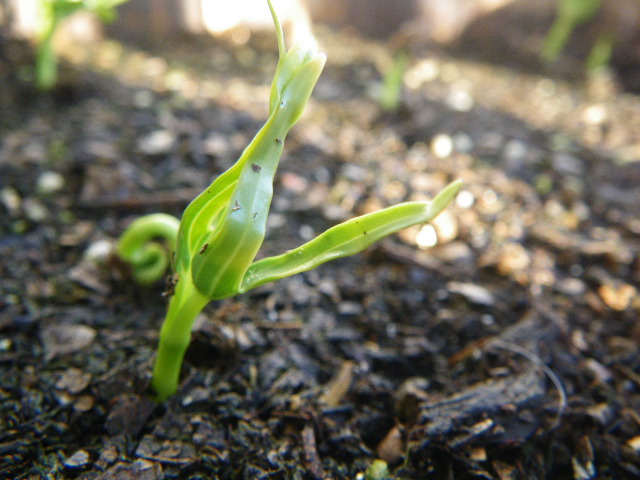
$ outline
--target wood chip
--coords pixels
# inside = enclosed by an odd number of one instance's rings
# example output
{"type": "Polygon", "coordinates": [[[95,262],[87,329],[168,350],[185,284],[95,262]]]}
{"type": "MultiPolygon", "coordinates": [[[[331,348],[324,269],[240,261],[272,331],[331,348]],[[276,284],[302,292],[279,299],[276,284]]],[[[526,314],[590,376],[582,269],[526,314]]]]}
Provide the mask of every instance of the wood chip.
{"type": "Polygon", "coordinates": [[[350,361],[346,361],[341,366],[338,372],[331,380],[327,386],[324,393],[320,396],[320,401],[329,407],[334,407],[338,406],[348,391],[351,385],[353,377],[354,363],[350,361]]]}
{"type": "Polygon", "coordinates": [[[400,460],[404,455],[406,451],[406,443],[400,427],[396,425],[390,430],[376,448],[376,454],[388,463],[394,463],[400,460]]]}

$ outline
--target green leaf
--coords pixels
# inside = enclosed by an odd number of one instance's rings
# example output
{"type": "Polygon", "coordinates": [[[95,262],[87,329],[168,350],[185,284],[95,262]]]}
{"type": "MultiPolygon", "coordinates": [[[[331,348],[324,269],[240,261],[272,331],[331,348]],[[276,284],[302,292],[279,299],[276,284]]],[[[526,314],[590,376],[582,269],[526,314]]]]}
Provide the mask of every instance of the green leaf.
{"type": "Polygon", "coordinates": [[[540,55],[541,59],[545,62],[550,63],[556,61],[567,43],[572,33],[576,27],[588,21],[594,17],[598,11],[601,5],[601,0],[557,0],[556,9],[557,15],[544,40],[540,55]]]}
{"type": "Polygon", "coordinates": [[[302,114],[325,63],[326,56],[294,46],[280,61],[274,84],[278,101],[272,108],[269,118],[233,167],[219,178],[187,208],[178,239],[178,272],[191,272],[193,283],[199,292],[213,300],[229,297],[238,293],[245,274],[263,242],[265,234],[267,217],[273,193],[273,181],[283,149],[283,144],[288,132],[302,114]]]}
{"type": "Polygon", "coordinates": [[[225,209],[229,203],[243,166],[247,160],[243,155],[238,162],[222,174],[204,191],[193,200],[184,211],[178,234],[177,261],[177,269],[183,271],[190,271],[192,255],[202,249],[205,239],[210,232],[218,229],[225,209]]]}
{"type": "Polygon", "coordinates": [[[352,219],[333,227],[309,242],[284,254],[263,259],[252,264],[243,280],[240,292],[245,292],[262,284],[312,269],[328,261],[360,252],[377,240],[410,226],[432,220],[451,202],[459,190],[462,182],[458,180],[450,184],[437,195],[432,202],[407,202],[352,219]]]}
{"type": "Polygon", "coordinates": [[[409,59],[406,51],[399,51],[394,58],[393,64],[389,70],[385,75],[379,97],[379,102],[382,109],[388,112],[395,112],[398,108],[400,104],[402,94],[403,82],[409,59]]]}

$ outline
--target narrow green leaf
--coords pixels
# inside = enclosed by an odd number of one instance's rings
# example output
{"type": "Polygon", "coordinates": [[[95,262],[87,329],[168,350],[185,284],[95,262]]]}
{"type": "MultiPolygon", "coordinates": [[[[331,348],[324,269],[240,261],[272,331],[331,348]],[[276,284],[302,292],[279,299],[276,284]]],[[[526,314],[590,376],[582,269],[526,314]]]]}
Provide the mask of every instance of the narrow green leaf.
{"type": "Polygon", "coordinates": [[[266,283],[312,269],[330,260],[358,253],[379,239],[413,225],[430,221],[438,215],[453,199],[461,187],[461,181],[459,180],[450,184],[437,195],[432,202],[407,202],[349,220],[333,227],[309,242],[284,254],[259,260],[250,266],[242,283],[240,293],[244,292],[266,283]]]}
{"type": "Polygon", "coordinates": [[[215,179],[213,183],[190,203],[183,214],[178,235],[177,256],[177,270],[186,272],[190,270],[193,253],[200,250],[207,235],[213,230],[217,229],[224,211],[230,202],[231,196],[238,181],[242,168],[248,159],[243,154],[238,161],[228,170],[215,179]]]}

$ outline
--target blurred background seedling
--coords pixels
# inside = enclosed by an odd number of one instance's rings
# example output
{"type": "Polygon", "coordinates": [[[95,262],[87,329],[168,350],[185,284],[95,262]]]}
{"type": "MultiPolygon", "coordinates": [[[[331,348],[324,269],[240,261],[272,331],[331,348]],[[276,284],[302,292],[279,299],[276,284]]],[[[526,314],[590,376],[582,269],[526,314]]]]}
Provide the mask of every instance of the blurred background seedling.
{"type": "Polygon", "coordinates": [[[35,83],[38,89],[43,91],[50,90],[55,86],[58,80],[58,59],[53,47],[53,40],[62,20],[80,11],[85,11],[95,15],[101,22],[106,23],[114,21],[117,16],[116,7],[129,0],[39,0],[39,20],[36,39],[37,44],[35,74],[35,83]]]}
{"type": "MultiPolygon", "coordinates": [[[[541,60],[545,63],[552,64],[557,61],[560,55],[565,48],[571,36],[579,26],[592,20],[598,13],[602,6],[602,0],[557,0],[556,7],[556,17],[544,40],[540,55],[541,60]]],[[[587,73],[593,73],[605,67],[610,61],[615,43],[615,38],[613,34],[603,33],[596,38],[588,56],[585,61],[585,69],[587,73]]]]}

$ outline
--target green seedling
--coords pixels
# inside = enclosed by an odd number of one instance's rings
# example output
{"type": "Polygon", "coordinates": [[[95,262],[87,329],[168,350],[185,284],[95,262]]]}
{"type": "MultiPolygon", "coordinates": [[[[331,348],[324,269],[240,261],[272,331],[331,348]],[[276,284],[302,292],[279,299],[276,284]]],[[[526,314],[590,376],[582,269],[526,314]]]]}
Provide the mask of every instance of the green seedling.
{"type": "Polygon", "coordinates": [[[271,88],[268,120],[232,167],[221,175],[185,209],[181,222],[167,215],[157,214],[143,217],[133,222],[123,234],[118,245],[119,256],[132,263],[136,278],[147,283],[159,278],[167,263],[157,245],[147,245],[153,237],[166,238],[170,250],[175,252],[173,278],[175,282],[166,317],[160,332],[159,345],[152,381],[158,400],[162,401],[176,392],[183,357],[189,344],[193,321],[210,301],[222,299],[246,292],[263,284],[312,269],[330,260],[357,253],[381,238],[411,225],[430,221],[447,206],[459,190],[460,182],[450,184],[430,202],[408,202],[352,219],[333,227],[304,245],[278,256],[253,261],[264,239],[268,211],[271,203],[274,177],[287,133],[301,115],[324,66],[326,56],[299,44],[286,51],[282,30],[272,5],[268,0],[277,35],[279,58],[271,88]]]}
{"type": "MultiPolygon", "coordinates": [[[[541,60],[548,64],[555,62],[564,48],[573,32],[578,26],[587,22],[595,17],[601,7],[602,0],[557,0],[556,7],[556,17],[544,40],[540,56],[541,60]]],[[[608,63],[613,47],[614,39],[613,35],[602,35],[597,39],[587,60],[586,65],[587,71],[592,72],[602,67],[608,63]]]]}
{"type": "Polygon", "coordinates": [[[595,16],[600,7],[601,0],[557,0],[556,9],[556,18],[545,38],[541,53],[542,60],[549,63],[555,61],[563,49],[574,29],[581,24],[587,22],[595,16]]]}
{"type": "Polygon", "coordinates": [[[587,73],[592,74],[603,70],[610,62],[616,42],[615,36],[612,34],[603,34],[597,37],[585,61],[585,69],[587,73]]]}
{"type": "Polygon", "coordinates": [[[52,46],[54,35],[62,20],[79,11],[87,11],[96,15],[102,22],[107,23],[113,21],[116,17],[116,7],[128,0],[39,0],[40,13],[36,39],[37,43],[35,78],[36,86],[41,90],[50,90],[55,86],[58,77],[57,58],[52,46]]]}
{"type": "Polygon", "coordinates": [[[388,112],[394,112],[398,110],[401,102],[404,77],[408,63],[408,57],[407,53],[403,51],[399,51],[395,56],[391,66],[384,76],[379,96],[379,103],[382,109],[388,112]]]}

